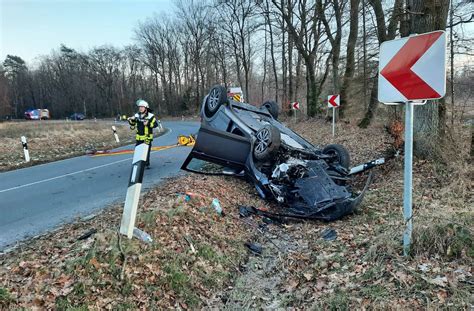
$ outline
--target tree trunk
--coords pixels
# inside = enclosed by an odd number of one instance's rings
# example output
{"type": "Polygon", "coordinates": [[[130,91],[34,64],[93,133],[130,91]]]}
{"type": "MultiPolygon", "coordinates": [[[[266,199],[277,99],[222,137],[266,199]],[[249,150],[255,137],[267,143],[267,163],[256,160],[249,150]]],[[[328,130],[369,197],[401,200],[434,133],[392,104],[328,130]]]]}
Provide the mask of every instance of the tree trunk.
{"type": "Polygon", "coordinates": [[[318,110],[317,106],[318,88],[316,81],[316,77],[314,69],[314,65],[311,56],[305,59],[307,71],[307,100],[308,116],[313,117],[317,114],[318,110]]]}
{"type": "Polygon", "coordinates": [[[274,42],[273,31],[270,18],[269,17],[267,13],[267,20],[269,28],[270,42],[270,52],[274,77],[275,83],[275,101],[278,102],[278,75],[277,71],[275,55],[274,50],[274,42]]]}
{"type": "Polygon", "coordinates": [[[358,126],[362,128],[367,128],[370,124],[375,114],[377,108],[378,102],[378,82],[377,84],[378,79],[378,75],[376,75],[374,79],[374,81],[370,96],[369,103],[366,113],[363,119],[359,122],[358,126]]]}
{"type": "MultiPolygon", "coordinates": [[[[398,23],[400,19],[400,15],[402,0],[394,0],[393,12],[392,16],[389,22],[387,27],[385,23],[385,17],[381,1],[375,0],[369,0],[370,5],[371,5],[375,15],[376,19],[377,33],[379,44],[380,44],[387,40],[392,40],[395,36],[398,23]]],[[[371,122],[375,114],[377,107],[378,101],[377,97],[378,87],[378,74],[374,80],[369,102],[365,115],[361,121],[359,122],[359,126],[364,128],[368,126],[371,122]]],[[[365,69],[365,64],[364,65],[364,71],[365,69]]]]}
{"type": "MultiPolygon", "coordinates": [[[[414,154],[420,157],[427,158],[432,158],[437,156],[439,152],[439,146],[445,132],[446,116],[446,109],[444,99],[439,101],[429,101],[424,105],[416,107],[415,112],[414,133],[414,154]]],[[[419,14],[411,14],[410,19],[410,33],[423,33],[436,30],[446,30],[447,17],[449,9],[449,0],[408,0],[408,8],[411,12],[419,14]]]]}
{"type": "Polygon", "coordinates": [[[275,101],[278,102],[278,75],[276,66],[276,62],[274,50],[274,44],[273,33],[272,29],[271,22],[269,22],[270,42],[270,48],[272,63],[273,72],[274,76],[275,84],[275,101]]]}
{"type": "MultiPolygon", "coordinates": [[[[288,97],[289,101],[293,101],[295,100],[293,92],[293,42],[293,38],[289,34],[288,39],[288,97]]],[[[293,22],[293,7],[292,1],[288,1],[288,10],[290,17],[290,18],[293,22]]]]}
{"type": "Polygon", "coordinates": [[[350,88],[352,79],[354,75],[354,65],[355,67],[354,53],[357,40],[358,28],[358,12],[360,0],[350,0],[350,31],[347,46],[346,66],[344,74],[343,83],[341,90],[341,105],[339,109],[339,115],[342,119],[344,116],[344,112],[350,102],[347,99],[347,92],[350,88]]]}
{"type": "MultiPolygon", "coordinates": [[[[286,78],[287,73],[286,52],[285,46],[286,44],[285,39],[285,35],[287,31],[285,27],[285,18],[282,18],[281,30],[282,36],[282,48],[281,52],[282,74],[282,104],[286,104],[288,103],[287,96],[287,76],[286,78]]],[[[284,8],[285,6],[285,0],[281,0],[281,7],[284,8]]]]}
{"type": "Polygon", "coordinates": [[[298,53],[297,63],[296,65],[295,74],[294,93],[294,98],[296,101],[299,95],[298,93],[299,89],[299,85],[301,80],[301,68],[302,58],[300,53],[298,53]]]}
{"type": "Polygon", "coordinates": [[[266,80],[267,70],[267,51],[268,43],[266,25],[265,23],[264,36],[264,51],[263,70],[263,75],[261,85],[261,103],[265,102],[264,101],[265,91],[264,93],[264,88],[266,80]]]}

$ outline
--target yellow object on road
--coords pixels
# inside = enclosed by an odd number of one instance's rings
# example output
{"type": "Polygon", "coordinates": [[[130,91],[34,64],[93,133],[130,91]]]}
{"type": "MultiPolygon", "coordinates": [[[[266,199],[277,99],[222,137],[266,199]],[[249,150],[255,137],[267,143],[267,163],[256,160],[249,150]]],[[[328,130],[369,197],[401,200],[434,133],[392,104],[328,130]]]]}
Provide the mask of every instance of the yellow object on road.
{"type": "MultiPolygon", "coordinates": [[[[178,136],[178,143],[173,145],[163,146],[158,146],[152,147],[151,151],[157,151],[169,149],[173,148],[178,147],[194,146],[195,142],[195,139],[193,135],[186,136],[182,135],[178,136]]],[[[102,151],[96,151],[90,154],[92,157],[107,156],[117,155],[128,154],[133,154],[135,150],[131,149],[130,149],[125,150],[111,151],[106,150],[102,151]]]]}
{"type": "Polygon", "coordinates": [[[195,142],[195,139],[193,135],[186,136],[182,135],[178,136],[178,144],[182,146],[194,146],[195,142]]]}

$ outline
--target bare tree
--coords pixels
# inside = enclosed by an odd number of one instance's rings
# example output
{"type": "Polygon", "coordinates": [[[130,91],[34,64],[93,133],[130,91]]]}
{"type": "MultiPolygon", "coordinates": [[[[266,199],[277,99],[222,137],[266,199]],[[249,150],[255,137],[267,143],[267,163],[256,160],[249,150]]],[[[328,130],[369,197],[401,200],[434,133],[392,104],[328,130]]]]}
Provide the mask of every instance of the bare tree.
{"type": "MultiPolygon", "coordinates": [[[[388,26],[386,26],[385,15],[381,1],[375,0],[369,0],[369,3],[373,9],[376,20],[376,26],[377,34],[379,45],[385,41],[394,39],[396,34],[401,15],[402,0],[395,0],[393,8],[392,13],[389,19],[388,26]]],[[[359,122],[359,126],[364,128],[368,126],[371,122],[375,114],[376,109],[378,104],[377,96],[378,92],[378,84],[377,80],[378,76],[376,76],[372,79],[373,81],[373,86],[370,93],[369,104],[367,110],[363,119],[359,122]]]]}
{"type": "Polygon", "coordinates": [[[263,10],[264,10],[265,21],[268,26],[268,30],[270,41],[270,54],[272,62],[272,66],[274,78],[275,86],[275,101],[278,102],[278,76],[275,55],[275,50],[274,35],[272,23],[273,18],[272,20],[270,13],[271,13],[270,9],[270,5],[268,0],[265,0],[265,6],[263,10]]]}
{"type": "Polygon", "coordinates": [[[348,90],[350,89],[352,80],[354,75],[355,67],[355,60],[354,55],[355,49],[358,33],[358,26],[359,8],[360,0],[350,0],[350,13],[349,17],[350,21],[348,43],[347,41],[346,60],[346,66],[343,79],[343,84],[341,88],[341,106],[339,110],[339,115],[342,119],[344,116],[344,112],[350,102],[347,97],[348,95],[348,90]]]}
{"type": "Polygon", "coordinates": [[[237,74],[240,85],[245,85],[245,94],[247,98],[250,98],[249,86],[251,66],[252,62],[251,60],[254,50],[252,43],[252,38],[255,32],[261,25],[255,21],[256,16],[257,6],[256,2],[251,0],[228,0],[230,1],[225,1],[218,5],[218,9],[223,17],[223,21],[220,25],[226,32],[232,44],[236,63],[237,74]],[[240,71],[241,67],[244,72],[243,80],[240,71]]]}
{"type": "MultiPolygon", "coordinates": [[[[414,153],[419,156],[426,157],[431,157],[437,153],[440,140],[444,137],[446,121],[446,104],[444,99],[437,102],[429,102],[422,106],[416,108],[416,122],[414,122],[414,153]]],[[[442,30],[446,29],[447,19],[449,8],[449,0],[436,1],[434,0],[423,1],[417,0],[407,0],[407,9],[410,19],[410,33],[422,33],[437,30],[442,30]]]]}
{"type": "Polygon", "coordinates": [[[272,0],[273,5],[277,8],[286,23],[289,34],[291,36],[296,48],[301,55],[306,65],[307,88],[307,103],[309,116],[315,116],[319,110],[318,103],[318,98],[322,87],[327,77],[327,67],[322,77],[318,82],[315,68],[317,60],[317,54],[320,47],[322,35],[322,30],[321,21],[318,17],[317,7],[315,3],[309,3],[306,0],[298,1],[297,6],[294,13],[297,17],[301,27],[297,30],[297,25],[293,24],[286,7],[279,4],[276,0],[272,0]]]}
{"type": "Polygon", "coordinates": [[[326,35],[331,45],[332,71],[333,87],[333,91],[336,95],[339,91],[339,65],[340,55],[342,36],[342,14],[344,7],[345,3],[344,1],[336,0],[326,1],[323,5],[323,0],[318,0],[317,5],[319,16],[323,24],[325,29],[326,35]],[[334,19],[335,27],[335,31],[333,31],[334,27],[331,27],[330,21],[326,16],[326,11],[332,11],[334,19]]]}

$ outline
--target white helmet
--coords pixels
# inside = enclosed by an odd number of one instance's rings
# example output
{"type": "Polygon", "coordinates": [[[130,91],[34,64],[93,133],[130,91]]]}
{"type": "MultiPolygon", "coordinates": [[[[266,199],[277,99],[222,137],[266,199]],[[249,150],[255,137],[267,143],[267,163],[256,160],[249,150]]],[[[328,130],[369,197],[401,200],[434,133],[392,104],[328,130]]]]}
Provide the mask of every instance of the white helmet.
{"type": "Polygon", "coordinates": [[[149,104],[144,100],[140,99],[136,101],[136,105],[139,107],[144,107],[148,109],[149,109],[149,104]]]}

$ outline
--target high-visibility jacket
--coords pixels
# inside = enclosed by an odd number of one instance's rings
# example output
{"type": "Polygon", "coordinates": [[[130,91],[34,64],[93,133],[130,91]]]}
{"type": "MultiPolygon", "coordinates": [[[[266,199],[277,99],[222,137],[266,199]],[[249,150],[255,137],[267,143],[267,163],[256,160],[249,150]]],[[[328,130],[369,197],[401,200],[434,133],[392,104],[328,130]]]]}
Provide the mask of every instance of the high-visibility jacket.
{"type": "Polygon", "coordinates": [[[148,142],[153,140],[153,129],[158,126],[156,119],[153,113],[147,112],[144,116],[139,113],[134,114],[135,119],[129,119],[130,129],[136,129],[136,141],[143,141],[148,142]],[[149,122],[145,125],[144,121],[148,121],[149,122]]]}

